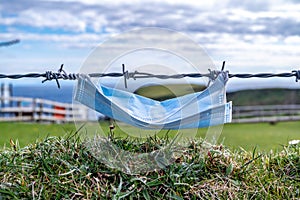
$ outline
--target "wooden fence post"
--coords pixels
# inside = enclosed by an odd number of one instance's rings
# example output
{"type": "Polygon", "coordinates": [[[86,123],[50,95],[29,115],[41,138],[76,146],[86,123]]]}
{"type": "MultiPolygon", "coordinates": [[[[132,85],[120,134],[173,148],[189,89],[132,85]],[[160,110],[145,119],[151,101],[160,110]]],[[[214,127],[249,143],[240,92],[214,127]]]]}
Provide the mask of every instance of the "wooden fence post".
{"type": "Polygon", "coordinates": [[[37,120],[35,119],[37,114],[37,104],[36,99],[35,97],[32,101],[32,112],[31,117],[32,121],[33,121],[37,120]]]}

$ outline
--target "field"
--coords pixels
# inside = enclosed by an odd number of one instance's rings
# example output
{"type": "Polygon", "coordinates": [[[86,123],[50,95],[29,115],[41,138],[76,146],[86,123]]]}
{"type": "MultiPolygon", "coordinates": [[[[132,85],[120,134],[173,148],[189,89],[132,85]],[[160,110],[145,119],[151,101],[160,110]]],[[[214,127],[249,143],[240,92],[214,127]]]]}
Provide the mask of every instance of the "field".
{"type": "MultiPolygon", "coordinates": [[[[281,150],[283,145],[287,145],[289,140],[300,139],[300,122],[284,122],[271,125],[267,123],[253,124],[228,124],[224,125],[222,133],[218,141],[233,150],[241,147],[247,151],[251,151],[255,148],[260,151],[281,150]]],[[[23,147],[38,140],[36,139],[42,140],[47,136],[62,136],[71,132],[75,132],[75,126],[72,124],[42,124],[20,123],[0,123],[0,131],[1,135],[0,140],[0,147],[4,146],[9,147],[11,138],[14,142],[18,141],[20,147],[23,147]]],[[[197,137],[204,137],[207,129],[199,129],[198,132],[197,137]]],[[[103,122],[102,126],[107,127],[107,133],[109,131],[107,122],[103,122]]],[[[182,130],[183,134],[187,134],[189,130],[182,130]]],[[[118,129],[115,131],[118,136],[118,129]]]]}
{"type": "Polygon", "coordinates": [[[42,139],[46,137],[47,136],[62,136],[69,132],[74,131],[76,127],[72,124],[46,124],[24,123],[9,123],[4,122],[0,123],[0,147],[6,146],[10,147],[10,140],[11,138],[14,142],[17,140],[21,148],[29,144],[34,142],[38,139],[42,139]]]}

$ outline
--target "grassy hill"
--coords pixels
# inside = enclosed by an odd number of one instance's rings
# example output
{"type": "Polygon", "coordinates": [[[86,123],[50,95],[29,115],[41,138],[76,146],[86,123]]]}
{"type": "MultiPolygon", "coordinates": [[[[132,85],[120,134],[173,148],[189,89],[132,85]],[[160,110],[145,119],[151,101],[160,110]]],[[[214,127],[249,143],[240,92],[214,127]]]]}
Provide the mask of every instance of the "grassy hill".
{"type": "Polygon", "coordinates": [[[227,94],[227,98],[229,101],[233,101],[233,105],[275,105],[296,104],[300,104],[300,90],[294,89],[258,89],[256,90],[246,90],[229,93],[227,94]]]}
{"type": "Polygon", "coordinates": [[[205,89],[205,85],[199,85],[193,84],[189,85],[185,84],[171,84],[167,85],[163,85],[165,86],[159,85],[153,85],[139,88],[134,92],[137,94],[150,98],[160,101],[176,97],[177,96],[181,96],[195,92],[197,92],[201,91],[205,89]]]}
{"type": "MultiPolygon", "coordinates": [[[[233,105],[273,105],[296,104],[300,104],[300,90],[294,89],[288,89],[276,88],[274,89],[266,89],[246,90],[228,93],[227,92],[227,97],[228,101],[233,101],[233,105]]],[[[142,87],[135,91],[135,93],[144,96],[157,100],[161,101],[167,99],[173,98],[177,96],[181,96],[189,93],[202,91],[206,86],[191,84],[193,85],[175,84],[172,85],[168,85],[164,86],[158,85],[142,87]]]]}

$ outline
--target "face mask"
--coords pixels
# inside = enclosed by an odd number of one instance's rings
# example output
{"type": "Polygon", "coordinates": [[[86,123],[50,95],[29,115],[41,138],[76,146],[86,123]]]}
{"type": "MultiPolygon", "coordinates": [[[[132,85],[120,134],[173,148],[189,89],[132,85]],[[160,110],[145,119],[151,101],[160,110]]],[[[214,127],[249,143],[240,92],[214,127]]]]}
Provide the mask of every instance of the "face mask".
{"type": "Polygon", "coordinates": [[[162,101],[158,101],[145,97],[125,91],[101,85],[98,86],[94,84],[88,76],[80,75],[74,97],[76,101],[104,115],[109,117],[143,129],[178,129],[199,128],[213,126],[231,122],[232,114],[232,102],[226,103],[226,95],[225,86],[228,79],[228,72],[220,72],[214,81],[203,91],[190,94],[162,101]]]}

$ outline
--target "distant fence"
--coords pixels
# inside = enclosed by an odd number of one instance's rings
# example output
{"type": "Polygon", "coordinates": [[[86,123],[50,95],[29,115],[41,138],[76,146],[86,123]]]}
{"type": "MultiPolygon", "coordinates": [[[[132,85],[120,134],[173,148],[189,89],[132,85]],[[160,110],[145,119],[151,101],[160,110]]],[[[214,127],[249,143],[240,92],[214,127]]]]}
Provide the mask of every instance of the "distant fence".
{"type": "Polygon", "coordinates": [[[282,121],[299,121],[300,119],[300,105],[264,105],[262,106],[237,106],[233,107],[233,118],[232,122],[235,123],[252,123],[265,122],[274,123],[282,121]]]}
{"type": "Polygon", "coordinates": [[[66,103],[62,103],[49,100],[42,99],[36,98],[12,97],[0,97],[0,121],[21,121],[44,122],[50,122],[61,123],[70,122],[74,120],[79,121],[84,121],[88,120],[88,110],[84,106],[78,105],[74,105],[66,103]]]}

